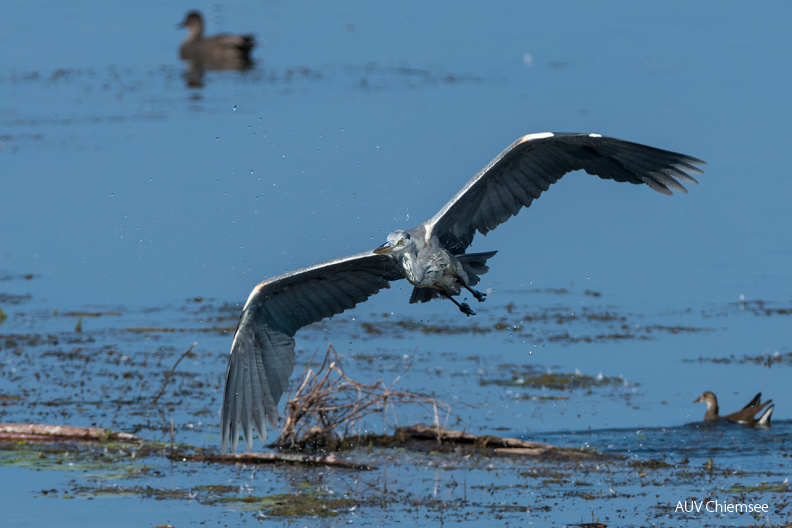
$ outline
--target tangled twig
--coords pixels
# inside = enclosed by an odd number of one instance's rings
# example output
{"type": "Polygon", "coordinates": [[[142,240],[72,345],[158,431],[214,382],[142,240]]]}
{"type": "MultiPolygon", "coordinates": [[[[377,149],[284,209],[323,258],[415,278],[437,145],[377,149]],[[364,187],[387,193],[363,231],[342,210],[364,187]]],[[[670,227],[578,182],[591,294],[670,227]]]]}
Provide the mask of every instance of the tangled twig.
{"type": "Polygon", "coordinates": [[[372,385],[361,383],[346,376],[335,348],[331,344],[318,371],[308,368],[301,384],[287,403],[284,424],[275,446],[289,449],[310,444],[325,446],[342,436],[346,436],[360,420],[369,415],[382,412],[388,407],[407,403],[431,406],[433,408],[435,425],[441,428],[439,408],[446,409],[445,423],[450,415],[451,406],[428,396],[405,391],[398,391],[393,388],[402,375],[397,376],[390,385],[386,387],[380,379],[372,385]],[[343,434],[339,436],[339,429],[343,429],[343,434]]]}

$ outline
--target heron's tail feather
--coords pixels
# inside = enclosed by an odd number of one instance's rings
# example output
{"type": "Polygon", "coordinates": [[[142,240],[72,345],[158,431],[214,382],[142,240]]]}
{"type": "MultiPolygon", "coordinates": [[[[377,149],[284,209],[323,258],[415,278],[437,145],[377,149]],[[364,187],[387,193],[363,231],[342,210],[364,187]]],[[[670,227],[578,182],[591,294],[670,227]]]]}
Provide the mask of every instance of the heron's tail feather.
{"type": "Polygon", "coordinates": [[[431,288],[422,288],[414,287],[409,303],[422,303],[427,302],[435,298],[439,297],[439,293],[435,289],[431,288]]]}
{"type": "Polygon", "coordinates": [[[495,255],[497,251],[467,254],[456,255],[456,257],[462,265],[464,270],[468,277],[468,286],[474,286],[480,282],[479,275],[483,275],[489,271],[489,267],[487,265],[487,260],[495,255]]]}

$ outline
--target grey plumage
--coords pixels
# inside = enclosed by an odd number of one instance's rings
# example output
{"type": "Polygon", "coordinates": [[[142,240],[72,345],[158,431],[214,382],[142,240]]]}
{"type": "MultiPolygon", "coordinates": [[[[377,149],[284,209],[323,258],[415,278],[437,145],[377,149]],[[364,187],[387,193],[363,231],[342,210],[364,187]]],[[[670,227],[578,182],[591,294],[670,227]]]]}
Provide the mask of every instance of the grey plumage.
{"type": "Polygon", "coordinates": [[[254,425],[263,442],[266,438],[266,423],[273,427],[277,424],[277,403],[287,387],[294,363],[294,335],[301,327],[351,308],[398,279],[405,278],[415,286],[409,302],[425,302],[437,297],[449,298],[465,315],[475,315],[469,306],[454,299],[464,287],[480,302],[486,295],[471,288],[488,269],[487,262],[496,252],[464,254],[477,231],[484,235],[530,204],[566,173],[581,169],[600,178],[646,185],[661,193],[687,192],[681,183],[698,183],[691,175],[703,172],[695,166],[705,162],[689,156],[594,134],[562,133],[528,134],[514,142],[474,177],[431,219],[412,229],[395,231],[388,235],[386,242],[375,250],[313,266],[264,281],[254,289],[245,305],[233,342],[227,371],[221,421],[221,450],[236,450],[240,429],[248,450],[252,449],[254,425]]]}

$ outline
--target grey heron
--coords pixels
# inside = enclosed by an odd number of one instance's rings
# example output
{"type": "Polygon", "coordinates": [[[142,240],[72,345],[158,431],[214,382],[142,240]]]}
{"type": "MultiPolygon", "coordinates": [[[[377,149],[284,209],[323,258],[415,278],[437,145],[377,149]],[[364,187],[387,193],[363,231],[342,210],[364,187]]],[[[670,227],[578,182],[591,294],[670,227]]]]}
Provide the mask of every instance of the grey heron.
{"type": "Polygon", "coordinates": [[[393,231],[378,248],[270,278],[256,286],[245,303],[233,341],[227,371],[221,415],[221,451],[236,450],[240,429],[248,451],[252,449],[254,427],[265,444],[268,425],[275,428],[278,418],[277,405],[288,384],[295,360],[295,333],[302,327],[352,308],[396,280],[405,278],[414,286],[409,302],[426,302],[435,298],[450,299],[466,316],[475,315],[469,304],[454,299],[464,287],[480,302],[486,295],[472,289],[488,269],[487,262],[496,252],[465,254],[477,231],[484,235],[529,205],[562,176],[578,169],[605,179],[647,185],[659,193],[687,192],[680,182],[697,183],[691,174],[703,173],[696,165],[705,163],[694,157],[596,134],[576,133],[540,133],[527,135],[514,142],[464,185],[460,191],[432,218],[412,229],[393,231]]]}

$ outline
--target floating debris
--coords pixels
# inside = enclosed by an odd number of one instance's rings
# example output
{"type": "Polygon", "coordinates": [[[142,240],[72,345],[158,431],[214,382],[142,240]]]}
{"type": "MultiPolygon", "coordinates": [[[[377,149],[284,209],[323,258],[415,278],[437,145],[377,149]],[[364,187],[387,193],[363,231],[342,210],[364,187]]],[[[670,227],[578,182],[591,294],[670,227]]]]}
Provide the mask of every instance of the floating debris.
{"type": "Polygon", "coordinates": [[[38,442],[47,442],[69,440],[104,442],[108,441],[133,443],[142,442],[141,438],[135,435],[101,428],[58,425],[40,424],[0,423],[0,441],[16,441],[20,440],[38,442]]]}

